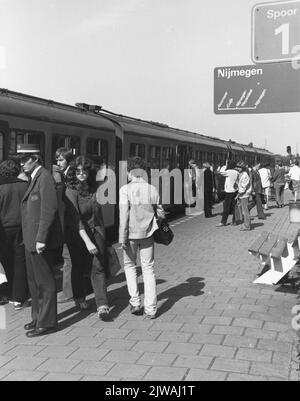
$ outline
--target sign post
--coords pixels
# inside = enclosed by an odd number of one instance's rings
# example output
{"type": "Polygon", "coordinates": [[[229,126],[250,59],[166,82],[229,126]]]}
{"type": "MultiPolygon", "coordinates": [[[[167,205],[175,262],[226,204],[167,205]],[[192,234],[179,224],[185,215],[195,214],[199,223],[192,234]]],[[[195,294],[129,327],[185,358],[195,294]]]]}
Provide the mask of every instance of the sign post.
{"type": "Polygon", "coordinates": [[[288,61],[294,60],[300,58],[300,1],[284,1],[278,2],[263,3],[255,5],[252,10],[252,59],[254,63],[262,63],[288,61]]]}
{"type": "Polygon", "coordinates": [[[217,114],[242,114],[265,113],[300,112],[300,69],[294,69],[291,63],[270,63],[266,64],[226,67],[217,67],[214,71],[214,112],[217,114]]]}

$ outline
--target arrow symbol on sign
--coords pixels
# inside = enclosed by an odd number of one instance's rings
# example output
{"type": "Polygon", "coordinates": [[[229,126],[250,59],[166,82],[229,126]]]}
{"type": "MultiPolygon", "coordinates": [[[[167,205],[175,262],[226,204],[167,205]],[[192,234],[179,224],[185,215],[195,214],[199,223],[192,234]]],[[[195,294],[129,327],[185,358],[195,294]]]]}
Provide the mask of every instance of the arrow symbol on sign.
{"type": "Polygon", "coordinates": [[[245,90],[240,98],[236,104],[236,105],[238,108],[244,99],[246,95],[247,91],[245,90]]]}
{"type": "Polygon", "coordinates": [[[251,95],[253,91],[254,90],[250,89],[245,99],[242,104],[242,106],[245,106],[251,95]]]}
{"type": "Polygon", "coordinates": [[[228,92],[226,91],[221,100],[219,104],[218,103],[218,108],[220,108],[225,100],[228,94],[228,92]]]}

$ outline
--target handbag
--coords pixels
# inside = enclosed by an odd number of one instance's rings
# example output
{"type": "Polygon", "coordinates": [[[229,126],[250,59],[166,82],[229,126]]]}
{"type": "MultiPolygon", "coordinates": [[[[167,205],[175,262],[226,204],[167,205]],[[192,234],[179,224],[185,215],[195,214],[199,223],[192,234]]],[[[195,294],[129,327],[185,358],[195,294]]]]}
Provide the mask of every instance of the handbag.
{"type": "Polygon", "coordinates": [[[168,245],[173,241],[174,235],[166,220],[164,219],[157,222],[158,226],[158,228],[154,233],[154,241],[159,244],[168,245]]]}

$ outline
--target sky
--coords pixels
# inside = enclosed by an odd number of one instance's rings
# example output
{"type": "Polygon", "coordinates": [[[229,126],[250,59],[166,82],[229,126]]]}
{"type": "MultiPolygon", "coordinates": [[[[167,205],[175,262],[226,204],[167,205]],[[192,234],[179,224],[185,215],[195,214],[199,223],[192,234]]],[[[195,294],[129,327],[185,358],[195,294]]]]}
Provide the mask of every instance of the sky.
{"type": "Polygon", "coordinates": [[[246,144],[253,142],[254,146],[265,147],[275,153],[285,154],[287,145],[291,145],[293,153],[300,152],[300,138],[298,134],[300,119],[299,113],[224,115],[214,115],[214,67],[253,64],[251,58],[251,9],[258,1],[251,0],[111,0],[0,0],[1,19],[0,30],[0,87],[69,104],[80,102],[100,105],[109,110],[139,118],[165,123],[171,126],[246,144]]]}

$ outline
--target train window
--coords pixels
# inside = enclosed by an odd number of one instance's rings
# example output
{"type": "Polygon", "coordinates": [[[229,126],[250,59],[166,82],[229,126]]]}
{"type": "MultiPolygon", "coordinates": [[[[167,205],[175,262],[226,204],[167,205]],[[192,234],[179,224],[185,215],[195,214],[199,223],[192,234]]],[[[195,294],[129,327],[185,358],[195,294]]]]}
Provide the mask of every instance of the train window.
{"type": "Polygon", "coordinates": [[[87,141],[87,153],[88,157],[92,159],[95,162],[98,167],[101,161],[101,157],[105,163],[109,163],[108,156],[108,142],[102,139],[88,138],[87,141]]]}
{"type": "Polygon", "coordinates": [[[149,159],[148,157],[149,163],[149,167],[153,169],[160,169],[160,164],[161,148],[156,146],[150,146],[149,149],[149,159]]]}
{"type": "Polygon", "coordinates": [[[55,135],[54,134],[52,141],[52,154],[54,155],[57,149],[63,147],[68,149],[72,149],[72,152],[74,156],[78,156],[80,153],[80,147],[81,141],[79,137],[75,136],[55,135]]]}
{"type": "Polygon", "coordinates": [[[134,157],[137,156],[142,158],[145,159],[146,152],[145,151],[145,145],[141,144],[131,143],[130,147],[130,151],[129,155],[130,157],[134,157]]]}
{"type": "Polygon", "coordinates": [[[0,162],[3,161],[4,157],[4,135],[1,131],[0,133],[0,162]]]}
{"type": "Polygon", "coordinates": [[[44,149],[45,145],[44,134],[41,132],[35,132],[24,130],[13,129],[10,131],[9,140],[9,155],[15,155],[17,152],[17,145],[20,144],[33,144],[38,145],[39,148],[41,152],[42,157],[44,158],[45,153],[44,149]]]}
{"type": "Polygon", "coordinates": [[[162,163],[161,167],[163,168],[172,169],[174,164],[174,149],[171,147],[163,147],[162,150],[162,163]]]}

